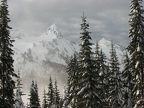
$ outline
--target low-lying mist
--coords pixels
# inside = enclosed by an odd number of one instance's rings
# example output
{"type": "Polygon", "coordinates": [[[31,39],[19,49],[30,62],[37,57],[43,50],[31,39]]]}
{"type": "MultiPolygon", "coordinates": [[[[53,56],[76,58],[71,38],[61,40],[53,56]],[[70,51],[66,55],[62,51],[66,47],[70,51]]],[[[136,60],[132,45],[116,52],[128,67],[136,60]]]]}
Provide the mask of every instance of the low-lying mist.
{"type": "Polygon", "coordinates": [[[67,83],[67,74],[63,72],[59,73],[54,72],[50,74],[47,74],[39,76],[33,76],[35,75],[31,76],[26,76],[21,78],[22,82],[20,83],[24,84],[22,86],[22,90],[24,94],[25,94],[27,95],[23,95],[22,98],[25,105],[29,103],[29,98],[28,100],[30,92],[30,87],[32,83],[32,79],[33,80],[36,82],[37,82],[38,87],[38,91],[40,100],[40,104],[42,104],[43,98],[42,100],[44,89],[45,89],[47,93],[48,91],[49,78],[51,75],[53,83],[53,85],[56,78],[58,84],[58,88],[60,92],[61,97],[63,95],[63,91],[64,87],[67,83]]]}

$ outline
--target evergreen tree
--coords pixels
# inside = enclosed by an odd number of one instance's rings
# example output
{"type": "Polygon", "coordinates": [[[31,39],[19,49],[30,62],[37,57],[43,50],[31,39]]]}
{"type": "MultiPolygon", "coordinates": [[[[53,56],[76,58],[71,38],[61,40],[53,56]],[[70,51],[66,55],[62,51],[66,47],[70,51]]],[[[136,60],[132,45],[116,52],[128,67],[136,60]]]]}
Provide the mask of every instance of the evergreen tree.
{"type": "Polygon", "coordinates": [[[108,66],[106,64],[106,59],[107,59],[105,54],[103,52],[101,48],[99,57],[100,67],[100,74],[103,74],[101,75],[105,74],[104,75],[107,74],[108,66]]]}
{"type": "Polygon", "coordinates": [[[15,103],[16,108],[24,108],[25,107],[21,96],[24,95],[21,89],[22,87],[21,88],[22,84],[21,83],[20,72],[18,70],[18,77],[16,82],[17,82],[16,92],[16,96],[15,103]]]}
{"type": "Polygon", "coordinates": [[[130,43],[128,47],[128,50],[130,54],[130,66],[132,70],[133,77],[133,81],[135,84],[133,88],[133,97],[135,97],[134,101],[135,105],[135,107],[139,107],[140,108],[144,107],[144,19],[143,14],[144,12],[142,4],[142,0],[131,0],[131,2],[130,9],[131,7],[130,14],[130,21],[129,21],[131,28],[130,26],[129,34],[129,38],[131,39],[130,43]]]}
{"type": "Polygon", "coordinates": [[[74,108],[78,105],[76,105],[77,101],[77,92],[78,86],[77,86],[79,78],[78,80],[78,75],[79,77],[78,73],[79,75],[78,68],[78,61],[76,55],[75,53],[73,57],[72,56],[69,63],[67,67],[68,79],[68,91],[69,97],[68,95],[67,101],[66,99],[64,104],[67,106],[69,104],[71,104],[71,107],[74,108]]]}
{"type": "Polygon", "coordinates": [[[35,106],[35,99],[34,101],[35,95],[35,91],[34,82],[33,80],[30,88],[30,95],[28,96],[30,96],[29,100],[30,100],[29,104],[30,108],[35,108],[36,104],[35,106]]]}
{"type": "Polygon", "coordinates": [[[108,91],[108,79],[107,78],[108,66],[106,66],[106,57],[104,53],[103,54],[102,49],[100,50],[98,42],[96,42],[96,50],[94,56],[95,54],[94,58],[94,62],[95,72],[97,72],[99,76],[97,79],[97,80],[99,83],[100,88],[102,88],[100,92],[99,93],[101,94],[99,94],[105,102],[105,104],[103,104],[103,107],[107,107],[108,105],[107,100],[106,102],[108,91]]]}
{"type": "Polygon", "coordinates": [[[106,59],[107,59],[105,54],[103,52],[101,48],[99,56],[99,71],[100,81],[98,82],[102,83],[100,85],[102,89],[100,93],[102,98],[103,98],[105,102],[106,103],[102,105],[105,107],[108,107],[108,103],[107,99],[108,95],[108,85],[109,87],[108,78],[108,73],[109,69],[107,65],[106,64],[106,59]]]}
{"type": "Polygon", "coordinates": [[[91,55],[92,57],[92,47],[91,49],[92,43],[89,41],[91,40],[90,33],[88,30],[89,29],[89,25],[86,20],[86,18],[83,14],[82,18],[82,22],[81,27],[82,32],[80,33],[81,35],[82,44],[79,45],[81,46],[80,53],[80,77],[79,77],[80,79],[78,85],[79,85],[79,89],[77,94],[79,99],[80,99],[79,102],[81,106],[77,106],[80,108],[80,107],[87,108],[102,108],[102,102],[103,102],[100,96],[99,97],[99,93],[101,89],[99,87],[99,82],[98,82],[95,80],[99,77],[98,72],[95,72],[94,70],[94,66],[93,61],[91,55]]]}
{"type": "Polygon", "coordinates": [[[36,81],[34,86],[35,92],[35,98],[36,108],[39,108],[40,106],[40,98],[39,100],[38,90],[37,81],[36,81]]]}
{"type": "Polygon", "coordinates": [[[97,70],[99,66],[100,68],[100,50],[98,42],[96,42],[95,55],[95,64],[94,64],[96,68],[97,70]]]}
{"type": "Polygon", "coordinates": [[[45,89],[44,88],[43,100],[42,104],[42,108],[48,108],[48,105],[46,93],[45,89]]]}
{"type": "MultiPolygon", "coordinates": [[[[100,75],[100,51],[98,42],[96,42],[96,46],[94,56],[94,61],[93,59],[94,63],[94,66],[95,72],[99,74],[100,75]]],[[[100,78],[99,76],[99,79],[97,79],[100,83],[100,78]]]]}
{"type": "Polygon", "coordinates": [[[122,95],[121,86],[122,88],[121,83],[121,79],[118,60],[116,53],[116,50],[115,50],[113,42],[112,42],[110,54],[110,65],[109,67],[110,69],[108,73],[109,87],[109,92],[108,96],[109,104],[110,108],[123,108],[122,105],[123,101],[122,99],[122,95]]]}
{"type": "Polygon", "coordinates": [[[61,108],[61,103],[60,94],[58,89],[57,80],[55,80],[54,87],[54,104],[55,108],[61,108]]]}
{"type": "Polygon", "coordinates": [[[14,73],[13,64],[14,61],[12,57],[13,53],[12,46],[13,48],[12,42],[15,40],[11,40],[10,33],[9,29],[11,29],[8,24],[10,22],[9,13],[8,9],[7,0],[1,0],[0,13],[0,52],[1,50],[0,57],[0,69],[1,67],[0,74],[0,104],[1,102],[0,107],[3,108],[13,108],[15,103],[14,100],[14,95],[15,83],[13,79],[13,77],[16,77],[16,74],[14,73]]]}
{"type": "Polygon", "coordinates": [[[65,108],[69,108],[70,106],[68,102],[67,102],[69,98],[69,96],[68,89],[65,85],[63,91],[62,104],[63,104],[62,107],[65,108]],[[67,103],[68,103],[68,104],[67,105],[67,103]]]}
{"type": "Polygon", "coordinates": [[[51,108],[53,107],[54,101],[54,91],[51,75],[49,79],[48,91],[47,95],[48,101],[48,107],[51,108]]]}
{"type": "Polygon", "coordinates": [[[30,105],[29,103],[30,108],[39,108],[40,107],[39,100],[38,92],[37,83],[35,84],[33,80],[30,88],[30,93],[29,97],[30,95],[29,101],[30,99],[30,105]]]}
{"type": "Polygon", "coordinates": [[[124,94],[123,99],[124,97],[124,102],[123,107],[126,108],[133,108],[133,103],[132,90],[133,86],[132,77],[132,73],[130,67],[129,63],[130,65],[130,60],[128,56],[128,54],[125,55],[124,65],[124,69],[122,73],[123,82],[124,94]]]}

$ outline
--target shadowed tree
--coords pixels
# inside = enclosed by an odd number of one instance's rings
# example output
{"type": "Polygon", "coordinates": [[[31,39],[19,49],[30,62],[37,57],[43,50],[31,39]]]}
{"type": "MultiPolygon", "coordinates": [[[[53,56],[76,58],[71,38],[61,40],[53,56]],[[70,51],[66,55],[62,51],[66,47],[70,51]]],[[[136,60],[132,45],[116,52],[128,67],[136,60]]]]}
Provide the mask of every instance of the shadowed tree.
{"type": "Polygon", "coordinates": [[[47,96],[48,100],[48,107],[51,108],[53,107],[54,103],[54,89],[52,80],[51,75],[49,79],[48,90],[47,96]]]}
{"type": "Polygon", "coordinates": [[[127,49],[128,49],[130,56],[130,67],[132,71],[133,80],[134,84],[133,91],[132,89],[134,100],[135,106],[136,108],[140,108],[144,107],[144,19],[143,14],[144,12],[142,4],[142,0],[131,0],[131,2],[130,9],[131,7],[130,14],[130,22],[129,20],[130,25],[129,36],[130,40],[131,40],[129,45],[127,49]]]}
{"type": "Polygon", "coordinates": [[[61,103],[60,94],[58,89],[57,80],[55,80],[54,85],[54,107],[57,108],[61,108],[61,103]]]}
{"type": "Polygon", "coordinates": [[[132,78],[132,72],[130,68],[130,64],[129,66],[130,62],[130,60],[127,53],[126,55],[125,53],[124,67],[124,69],[122,73],[123,82],[124,96],[123,95],[124,100],[123,107],[126,108],[133,108],[133,103],[134,105],[133,101],[132,92],[133,85],[132,78]]]}
{"type": "Polygon", "coordinates": [[[64,103],[66,107],[68,104],[71,104],[71,107],[73,107],[71,108],[76,107],[76,103],[77,99],[76,100],[77,96],[77,90],[78,86],[77,88],[78,80],[78,63],[77,58],[75,53],[71,58],[67,67],[68,81],[67,85],[68,83],[68,88],[67,88],[69,96],[68,95],[67,101],[66,99],[64,103]]]}
{"type": "Polygon", "coordinates": [[[1,0],[0,13],[0,107],[3,108],[13,108],[15,103],[14,100],[14,95],[15,83],[13,79],[13,77],[16,77],[16,74],[14,72],[13,63],[14,61],[12,57],[13,53],[12,46],[13,48],[12,42],[15,40],[11,40],[10,33],[11,26],[10,28],[8,24],[10,22],[9,13],[8,9],[7,0],[1,0]]]}
{"type": "Polygon", "coordinates": [[[122,89],[122,84],[120,71],[118,59],[116,54],[116,50],[115,50],[113,42],[112,41],[110,55],[110,60],[109,69],[110,67],[108,74],[108,75],[109,90],[107,91],[109,91],[108,96],[109,104],[110,108],[123,108],[122,105],[123,102],[122,97],[123,95],[122,94],[121,87],[122,89]]]}
{"type": "Polygon", "coordinates": [[[45,89],[44,88],[43,100],[42,104],[42,108],[48,108],[48,105],[46,93],[45,89]]]}
{"type": "Polygon", "coordinates": [[[86,20],[86,18],[83,14],[82,19],[81,30],[82,30],[80,38],[82,42],[80,45],[80,59],[79,63],[80,69],[80,74],[79,78],[80,78],[78,83],[79,89],[77,95],[79,100],[80,106],[77,107],[81,108],[79,107],[88,108],[102,108],[103,101],[100,96],[99,93],[101,89],[97,80],[98,78],[99,80],[99,73],[94,70],[94,66],[92,58],[92,54],[93,54],[91,50],[92,50],[91,46],[94,45],[89,41],[91,40],[90,33],[88,30],[89,29],[89,25],[86,20]]]}
{"type": "Polygon", "coordinates": [[[30,95],[28,96],[30,96],[29,100],[30,100],[29,106],[31,107],[29,108],[39,108],[40,107],[39,100],[38,92],[37,83],[33,83],[35,82],[33,80],[30,88],[30,95]]]}

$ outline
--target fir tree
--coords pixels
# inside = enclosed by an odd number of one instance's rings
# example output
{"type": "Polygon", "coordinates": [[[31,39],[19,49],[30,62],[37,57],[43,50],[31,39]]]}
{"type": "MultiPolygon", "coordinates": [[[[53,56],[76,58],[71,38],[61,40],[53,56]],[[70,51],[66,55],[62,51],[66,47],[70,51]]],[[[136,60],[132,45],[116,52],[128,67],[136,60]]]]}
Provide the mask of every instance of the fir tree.
{"type": "Polygon", "coordinates": [[[100,92],[99,93],[99,94],[105,102],[105,105],[103,102],[103,107],[109,106],[108,105],[107,101],[106,103],[107,96],[108,92],[107,94],[108,90],[108,81],[107,76],[108,66],[106,66],[106,57],[104,53],[103,54],[102,49],[100,50],[98,42],[96,42],[96,50],[94,54],[95,55],[94,58],[94,62],[95,72],[98,73],[99,77],[98,76],[97,80],[99,83],[100,88],[102,88],[100,92]]]}
{"type": "Polygon", "coordinates": [[[108,105],[107,96],[108,98],[108,85],[109,87],[108,78],[108,73],[109,69],[107,65],[106,64],[106,59],[107,59],[105,54],[103,52],[101,48],[99,56],[99,71],[100,81],[98,82],[102,83],[100,85],[102,89],[100,93],[101,97],[104,99],[105,103],[105,104],[102,105],[105,107],[109,106],[108,105]]]}
{"type": "Polygon", "coordinates": [[[110,69],[108,73],[109,87],[109,92],[108,96],[109,104],[110,108],[122,108],[122,102],[123,104],[122,95],[121,86],[122,88],[121,83],[121,79],[118,60],[116,53],[116,50],[115,50],[113,42],[112,42],[110,54],[110,65],[109,67],[110,69]]]}
{"type": "Polygon", "coordinates": [[[133,103],[132,90],[133,86],[132,77],[132,73],[130,67],[129,63],[130,65],[130,60],[128,56],[128,54],[125,55],[124,65],[124,69],[122,73],[123,82],[124,94],[123,99],[124,97],[124,102],[123,107],[126,108],[133,108],[133,103]]]}
{"type": "Polygon", "coordinates": [[[24,108],[25,107],[21,96],[24,95],[21,89],[22,87],[21,88],[22,84],[21,83],[20,72],[18,70],[18,77],[16,82],[17,84],[16,91],[16,95],[15,104],[16,108],[24,108]]]}
{"type": "Polygon", "coordinates": [[[39,100],[38,90],[37,81],[36,81],[34,86],[35,92],[35,98],[36,108],[39,108],[40,106],[40,98],[39,100]]]}
{"type": "Polygon", "coordinates": [[[78,105],[76,105],[77,101],[77,92],[78,86],[77,86],[79,78],[78,80],[78,75],[79,77],[78,73],[79,75],[78,68],[78,61],[76,55],[75,53],[73,57],[72,56],[69,63],[67,67],[68,79],[68,91],[69,97],[68,95],[67,101],[66,99],[64,104],[67,106],[69,104],[71,104],[71,107],[74,108],[78,105]]]}
{"type": "MultiPolygon", "coordinates": [[[[94,56],[94,68],[96,73],[100,74],[100,51],[98,42],[96,42],[96,46],[94,56]]],[[[99,81],[101,80],[99,79],[98,79],[99,81]]],[[[100,78],[100,77],[99,76],[99,78],[100,78]]]]}
{"type": "Polygon", "coordinates": [[[58,89],[57,80],[55,80],[54,87],[54,104],[55,108],[61,108],[61,103],[60,94],[58,89]]]}
{"type": "Polygon", "coordinates": [[[44,88],[43,100],[42,104],[42,108],[48,108],[48,105],[46,93],[45,89],[44,88]]]}
{"type": "Polygon", "coordinates": [[[48,91],[47,95],[48,101],[48,107],[51,108],[53,107],[54,101],[54,90],[52,80],[51,76],[49,79],[48,91]]]}
{"type": "Polygon", "coordinates": [[[30,99],[30,105],[29,103],[30,108],[39,108],[40,107],[39,100],[38,92],[37,83],[35,84],[33,80],[30,88],[30,93],[29,97],[30,95],[29,101],[30,99]]]}
{"type": "Polygon", "coordinates": [[[133,88],[133,97],[135,97],[134,101],[135,105],[135,107],[140,107],[138,108],[144,107],[144,19],[143,14],[144,12],[142,4],[142,0],[131,0],[131,2],[130,9],[131,7],[130,14],[130,20],[129,22],[131,27],[129,31],[129,38],[131,39],[130,43],[128,47],[128,50],[130,54],[130,66],[132,70],[133,78],[133,80],[135,84],[133,88]]]}
{"type": "Polygon", "coordinates": [[[9,13],[8,9],[7,0],[1,0],[0,13],[0,52],[1,50],[0,59],[0,69],[1,67],[0,74],[0,103],[1,101],[0,107],[5,108],[13,108],[15,103],[14,100],[14,93],[15,83],[13,79],[13,77],[16,77],[16,74],[14,73],[13,64],[14,61],[12,57],[13,53],[12,46],[13,48],[12,42],[15,40],[11,40],[10,33],[9,29],[11,29],[8,24],[10,22],[9,13]]]}
{"type": "Polygon", "coordinates": [[[96,42],[95,55],[95,66],[97,70],[97,66],[98,68],[100,64],[100,51],[98,42],[96,42]]]}
{"type": "Polygon", "coordinates": [[[89,25],[86,20],[86,18],[83,14],[82,18],[82,22],[81,27],[82,32],[80,33],[81,35],[82,44],[79,45],[81,46],[80,53],[80,74],[81,72],[79,79],[80,77],[79,84],[79,89],[77,95],[80,100],[79,102],[81,106],[77,106],[79,107],[90,108],[102,108],[102,102],[103,102],[100,96],[99,95],[100,90],[98,82],[96,80],[98,76],[99,78],[98,72],[95,72],[94,70],[94,66],[93,61],[91,55],[92,57],[92,47],[91,49],[92,43],[89,41],[91,40],[90,33],[88,30],[89,29],[89,25]]]}
{"type": "Polygon", "coordinates": [[[30,88],[30,95],[28,96],[30,96],[29,100],[30,100],[29,104],[30,108],[35,108],[35,99],[34,101],[35,95],[35,91],[34,82],[33,80],[30,88]]]}

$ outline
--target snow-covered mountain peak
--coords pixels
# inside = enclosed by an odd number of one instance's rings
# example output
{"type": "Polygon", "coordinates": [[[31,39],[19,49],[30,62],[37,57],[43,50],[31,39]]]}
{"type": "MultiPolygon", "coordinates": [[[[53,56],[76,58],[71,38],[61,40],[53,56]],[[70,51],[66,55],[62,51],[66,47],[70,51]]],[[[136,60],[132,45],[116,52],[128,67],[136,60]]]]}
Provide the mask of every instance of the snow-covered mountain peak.
{"type": "Polygon", "coordinates": [[[48,30],[57,31],[58,31],[58,30],[55,24],[52,24],[48,29],[48,30]]]}
{"type": "MultiPolygon", "coordinates": [[[[75,52],[79,52],[80,47],[78,43],[74,41],[64,38],[61,37],[61,34],[57,28],[55,24],[54,24],[48,28],[42,35],[37,37],[32,36],[22,31],[24,30],[14,29],[10,31],[11,35],[15,41],[13,44],[14,45],[13,49],[14,51],[14,55],[13,57],[15,61],[14,63],[14,67],[16,71],[19,70],[21,71],[21,75],[24,77],[28,76],[31,77],[36,77],[38,76],[45,77],[45,74],[50,74],[54,72],[57,74],[58,73],[65,72],[65,69],[69,59],[75,52]]],[[[110,57],[111,41],[104,39],[104,38],[99,41],[100,50],[101,48],[106,55],[109,60],[110,57]]],[[[121,50],[121,46],[114,44],[119,60],[120,64],[122,62],[123,52],[123,50],[121,50]]],[[[93,46],[93,50],[95,51],[95,46],[93,46]]]]}
{"type": "Polygon", "coordinates": [[[63,38],[63,35],[62,37],[61,33],[58,29],[55,24],[53,24],[40,36],[40,40],[48,41],[52,41],[52,40],[57,38],[58,39],[63,38]]]}
{"type": "Polygon", "coordinates": [[[108,46],[111,45],[111,41],[109,41],[104,38],[102,38],[99,42],[99,44],[104,44],[108,46]]]}
{"type": "Polygon", "coordinates": [[[13,48],[14,52],[14,56],[13,56],[15,61],[14,64],[15,70],[21,70],[22,74],[22,76],[31,75],[38,76],[41,74],[38,72],[47,73],[56,72],[64,69],[67,64],[68,60],[68,59],[74,52],[79,50],[79,44],[77,44],[74,42],[64,38],[60,37],[61,35],[57,28],[55,24],[54,24],[48,28],[43,34],[37,37],[31,36],[25,33],[21,30],[17,29],[11,31],[11,35],[15,41],[13,44],[14,46],[13,48]]]}
{"type": "Polygon", "coordinates": [[[117,49],[125,50],[125,48],[117,44],[111,40],[111,41],[108,40],[104,38],[103,38],[99,41],[99,45],[103,47],[107,47],[111,48],[111,44],[113,43],[114,44],[114,48],[117,49]]]}
{"type": "MultiPolygon", "coordinates": [[[[13,43],[14,47],[13,46],[14,53],[14,57],[13,55],[14,61],[14,65],[15,71],[20,71],[24,82],[25,87],[23,88],[27,89],[27,86],[32,79],[38,79],[39,84],[41,82],[40,90],[42,91],[42,84],[47,84],[50,75],[51,75],[56,78],[57,76],[59,83],[60,81],[60,85],[62,85],[66,82],[67,74],[65,73],[67,64],[70,57],[76,52],[78,53],[80,48],[79,44],[74,40],[78,40],[79,39],[72,40],[74,41],[64,38],[62,38],[60,33],[57,28],[55,24],[54,24],[48,28],[42,35],[37,37],[31,36],[27,34],[21,30],[17,29],[12,30],[10,35],[14,38],[15,42],[13,43]]],[[[99,42],[100,50],[101,48],[106,55],[109,61],[110,55],[111,41],[109,41],[103,38],[99,42]]],[[[123,52],[120,47],[121,46],[115,45],[117,53],[120,63],[122,62],[121,60],[123,56],[123,52]]],[[[93,46],[93,50],[95,51],[95,46],[93,46]]]]}
{"type": "Polygon", "coordinates": [[[62,37],[61,33],[55,24],[52,24],[47,30],[47,32],[50,32],[56,35],[58,39],[59,38],[63,38],[62,37]]]}

